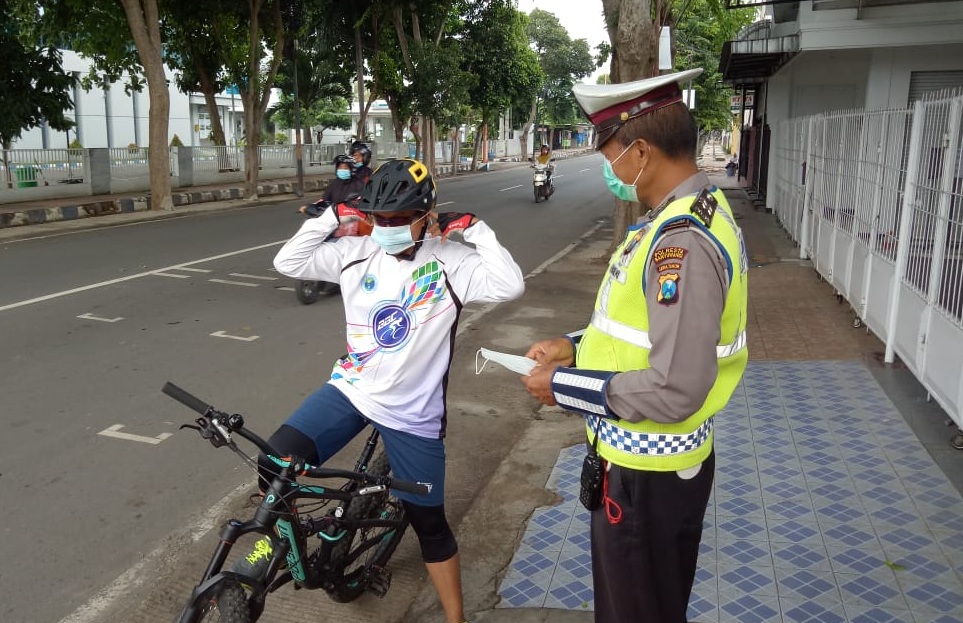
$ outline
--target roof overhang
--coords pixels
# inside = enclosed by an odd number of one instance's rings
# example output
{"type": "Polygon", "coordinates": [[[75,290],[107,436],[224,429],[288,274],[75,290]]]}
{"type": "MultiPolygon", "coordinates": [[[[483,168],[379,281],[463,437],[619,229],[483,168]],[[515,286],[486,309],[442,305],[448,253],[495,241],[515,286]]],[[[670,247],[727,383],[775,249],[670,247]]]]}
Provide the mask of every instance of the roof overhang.
{"type": "Polygon", "coordinates": [[[799,52],[799,38],[797,33],[789,36],[730,41],[724,43],[720,60],[720,72],[725,82],[735,86],[754,85],[762,83],[799,52]]]}

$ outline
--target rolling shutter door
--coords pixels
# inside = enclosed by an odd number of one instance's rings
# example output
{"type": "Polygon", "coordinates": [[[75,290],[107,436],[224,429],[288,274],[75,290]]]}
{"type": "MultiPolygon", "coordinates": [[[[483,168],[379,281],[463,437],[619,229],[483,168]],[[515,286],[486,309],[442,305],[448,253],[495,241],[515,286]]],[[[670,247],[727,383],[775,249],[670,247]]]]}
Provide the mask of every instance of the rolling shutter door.
{"type": "Polygon", "coordinates": [[[952,89],[963,89],[963,70],[958,71],[912,71],[909,91],[908,104],[912,105],[916,101],[922,98],[927,93],[935,91],[944,91],[952,89]]]}

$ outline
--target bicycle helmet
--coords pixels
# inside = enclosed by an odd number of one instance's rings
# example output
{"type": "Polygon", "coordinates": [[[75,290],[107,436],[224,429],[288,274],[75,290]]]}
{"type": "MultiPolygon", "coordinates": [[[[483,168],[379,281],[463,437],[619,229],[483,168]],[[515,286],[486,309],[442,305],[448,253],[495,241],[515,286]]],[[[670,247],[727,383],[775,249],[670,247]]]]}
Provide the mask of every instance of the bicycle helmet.
{"type": "Polygon", "coordinates": [[[364,189],[359,210],[366,213],[389,212],[412,210],[429,211],[434,209],[437,197],[437,192],[435,184],[425,165],[419,161],[412,159],[393,159],[385,162],[374,172],[364,189]]]}
{"type": "Polygon", "coordinates": [[[334,159],[332,163],[336,168],[341,164],[347,164],[353,171],[354,167],[355,161],[351,156],[347,155],[337,155],[334,159]]]}
{"type": "Polygon", "coordinates": [[[359,141],[354,141],[349,148],[349,154],[362,153],[362,163],[365,167],[369,165],[372,157],[372,152],[368,145],[359,141]]]}

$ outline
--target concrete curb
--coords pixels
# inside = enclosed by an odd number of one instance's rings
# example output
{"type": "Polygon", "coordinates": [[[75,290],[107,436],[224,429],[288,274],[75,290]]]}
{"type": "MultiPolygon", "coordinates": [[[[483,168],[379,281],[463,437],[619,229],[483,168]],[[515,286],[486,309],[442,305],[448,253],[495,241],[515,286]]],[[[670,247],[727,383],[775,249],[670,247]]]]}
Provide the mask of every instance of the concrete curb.
{"type": "MultiPolygon", "coordinates": [[[[50,207],[36,208],[16,212],[0,213],[0,230],[14,227],[144,211],[150,210],[150,195],[123,197],[105,201],[91,201],[50,207]]],[[[203,203],[244,198],[244,187],[227,187],[218,189],[195,191],[172,192],[172,202],[175,207],[203,203]]],[[[268,196],[294,194],[296,183],[292,181],[268,182],[258,185],[258,196],[268,196]]],[[[328,179],[315,180],[307,178],[304,182],[304,191],[315,191],[324,189],[327,185],[328,179]]]]}

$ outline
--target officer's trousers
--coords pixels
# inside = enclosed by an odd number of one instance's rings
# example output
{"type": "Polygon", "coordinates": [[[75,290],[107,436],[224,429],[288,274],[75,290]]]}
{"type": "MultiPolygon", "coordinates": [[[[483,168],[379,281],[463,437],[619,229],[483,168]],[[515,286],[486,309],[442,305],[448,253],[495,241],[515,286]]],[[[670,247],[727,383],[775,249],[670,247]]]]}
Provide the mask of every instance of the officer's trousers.
{"type": "Polygon", "coordinates": [[[714,452],[704,462],[699,473],[686,481],[675,472],[645,472],[612,465],[609,471],[608,497],[621,507],[622,514],[620,523],[610,524],[605,505],[593,512],[591,520],[592,560],[595,609],[595,623],[687,623],[686,612],[695,575],[704,517],[713,483],[714,452]]]}

